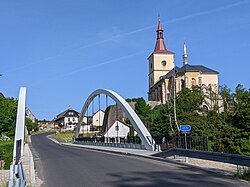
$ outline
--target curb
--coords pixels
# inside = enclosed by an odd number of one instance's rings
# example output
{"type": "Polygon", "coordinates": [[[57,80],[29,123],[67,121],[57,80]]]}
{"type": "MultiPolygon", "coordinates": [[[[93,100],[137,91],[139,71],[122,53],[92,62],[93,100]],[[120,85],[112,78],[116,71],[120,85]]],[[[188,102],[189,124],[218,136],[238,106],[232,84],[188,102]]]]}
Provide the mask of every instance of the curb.
{"type": "Polygon", "coordinates": [[[36,177],[35,172],[34,162],[33,155],[30,148],[30,146],[28,143],[28,150],[30,162],[30,182],[32,186],[35,185],[36,181],[36,177]]]}

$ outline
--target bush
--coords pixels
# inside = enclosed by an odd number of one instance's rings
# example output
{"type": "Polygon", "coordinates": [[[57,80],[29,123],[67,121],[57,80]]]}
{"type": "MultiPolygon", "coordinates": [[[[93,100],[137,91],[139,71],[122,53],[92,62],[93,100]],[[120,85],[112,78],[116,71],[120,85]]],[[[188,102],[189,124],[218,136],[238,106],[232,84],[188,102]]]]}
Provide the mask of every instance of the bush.
{"type": "Polygon", "coordinates": [[[0,160],[4,160],[5,164],[4,169],[9,169],[10,165],[12,161],[13,155],[14,142],[12,141],[0,141],[0,160]]]}

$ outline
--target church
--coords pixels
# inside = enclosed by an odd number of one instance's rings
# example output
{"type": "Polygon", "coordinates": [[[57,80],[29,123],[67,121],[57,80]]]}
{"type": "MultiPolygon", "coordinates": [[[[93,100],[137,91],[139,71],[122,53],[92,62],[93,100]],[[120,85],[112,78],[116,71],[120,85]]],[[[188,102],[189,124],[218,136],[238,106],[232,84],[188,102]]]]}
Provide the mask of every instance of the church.
{"type": "Polygon", "coordinates": [[[193,65],[189,64],[186,44],[184,42],[183,53],[183,67],[178,67],[175,65],[174,58],[175,53],[168,50],[165,44],[163,34],[163,29],[159,19],[158,23],[157,34],[157,38],[155,48],[153,53],[148,57],[149,63],[149,72],[148,76],[149,80],[148,101],[157,101],[164,104],[173,96],[174,90],[178,93],[180,91],[184,88],[191,88],[196,85],[206,87],[211,87],[214,92],[218,93],[218,72],[202,65],[193,65]]]}

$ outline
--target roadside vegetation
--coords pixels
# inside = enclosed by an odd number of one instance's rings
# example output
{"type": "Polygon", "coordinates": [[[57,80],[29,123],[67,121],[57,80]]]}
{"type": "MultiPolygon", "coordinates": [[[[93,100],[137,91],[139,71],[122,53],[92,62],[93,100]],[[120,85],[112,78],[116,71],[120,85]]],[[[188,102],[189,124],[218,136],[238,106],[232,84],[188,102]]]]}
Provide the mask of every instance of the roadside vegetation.
{"type": "MultiPolygon", "coordinates": [[[[68,143],[73,141],[73,136],[74,138],[75,132],[73,131],[64,131],[66,132],[61,132],[51,135],[51,137],[57,140],[61,141],[66,142],[68,143]]],[[[79,134],[79,137],[91,138],[92,137],[95,135],[95,132],[86,132],[83,134],[79,134]]]]}
{"type": "Polygon", "coordinates": [[[62,132],[54,134],[51,135],[51,137],[59,141],[65,142],[69,143],[73,141],[73,137],[75,133],[72,131],[65,131],[67,132],[62,132]]]}
{"type": "MultiPolygon", "coordinates": [[[[193,87],[193,89],[184,89],[177,94],[176,105],[177,121],[178,125],[191,125],[192,128],[190,136],[209,136],[209,150],[217,152],[222,152],[246,155],[250,156],[250,90],[245,88],[241,85],[238,85],[233,93],[231,91],[228,87],[224,86],[219,88],[220,97],[209,88],[206,89],[204,95],[204,88],[198,87],[193,87]],[[205,103],[210,109],[209,111],[202,107],[205,103]],[[224,108],[223,112],[220,111],[224,108]]],[[[136,112],[154,137],[170,137],[178,134],[177,126],[174,120],[173,101],[168,105],[168,104],[157,105],[153,110],[149,105],[148,106],[143,98],[128,99],[128,101],[136,101],[135,110],[136,112]]]]}
{"type": "Polygon", "coordinates": [[[12,161],[13,153],[14,142],[12,141],[0,141],[0,160],[4,160],[4,169],[9,169],[10,165],[12,161]]]}
{"type": "Polygon", "coordinates": [[[250,181],[250,168],[246,169],[241,173],[236,174],[235,176],[241,179],[243,179],[249,181],[250,181]]]}
{"type": "MultiPolygon", "coordinates": [[[[12,98],[8,98],[0,97],[0,160],[4,160],[5,164],[4,169],[9,169],[10,164],[12,160],[12,158],[14,142],[13,143],[15,132],[16,118],[18,101],[16,99],[12,98]]],[[[26,121],[26,126],[29,133],[29,134],[38,130],[38,126],[37,124],[32,122],[31,120],[26,118],[25,123],[26,121]]]]}

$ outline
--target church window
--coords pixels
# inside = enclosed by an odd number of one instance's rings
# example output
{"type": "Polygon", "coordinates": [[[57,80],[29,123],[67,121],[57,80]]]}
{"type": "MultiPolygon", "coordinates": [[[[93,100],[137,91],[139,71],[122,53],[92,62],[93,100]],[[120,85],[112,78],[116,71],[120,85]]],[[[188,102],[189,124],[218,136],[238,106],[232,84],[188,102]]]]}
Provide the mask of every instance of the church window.
{"type": "Polygon", "coordinates": [[[151,63],[150,62],[151,70],[153,68],[153,64],[151,63]]]}
{"type": "Polygon", "coordinates": [[[164,60],[161,62],[163,66],[166,66],[167,62],[164,60]]]}
{"type": "Polygon", "coordinates": [[[182,90],[184,88],[186,88],[186,84],[184,79],[181,79],[181,86],[182,90]]]}
{"type": "Polygon", "coordinates": [[[199,77],[198,80],[199,87],[200,86],[202,85],[202,77],[199,77]]]}
{"type": "Polygon", "coordinates": [[[196,81],[195,78],[192,78],[191,81],[191,86],[195,86],[196,85],[196,81]]]}

